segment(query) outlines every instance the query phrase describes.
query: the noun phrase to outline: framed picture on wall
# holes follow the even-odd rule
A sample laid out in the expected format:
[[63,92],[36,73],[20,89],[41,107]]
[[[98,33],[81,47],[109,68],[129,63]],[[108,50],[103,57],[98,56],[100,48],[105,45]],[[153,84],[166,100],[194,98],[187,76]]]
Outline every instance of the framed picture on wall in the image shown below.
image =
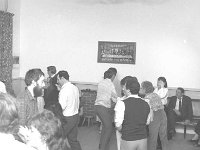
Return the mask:
[[109,63],[126,64],[135,64],[136,60],[136,42],[119,42],[103,41],[99,41],[98,44],[98,55],[97,62],[100,63]]

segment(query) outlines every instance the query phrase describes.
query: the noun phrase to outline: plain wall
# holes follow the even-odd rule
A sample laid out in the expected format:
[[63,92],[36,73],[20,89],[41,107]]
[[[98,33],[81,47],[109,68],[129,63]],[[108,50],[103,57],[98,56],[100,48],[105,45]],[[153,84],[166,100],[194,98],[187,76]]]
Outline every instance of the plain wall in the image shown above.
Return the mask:
[[[14,38],[19,38],[20,52],[20,56],[19,77],[24,77],[26,71],[31,68],[40,67],[46,74],[46,67],[50,65],[55,65],[59,70],[63,69],[68,71],[70,75],[70,79],[74,81],[85,82],[99,82],[103,76],[104,71],[111,67],[116,67],[118,71],[118,80],[127,75],[132,75],[138,77],[139,81],[147,80],[151,81],[155,86],[158,76],[165,76],[170,87],[176,87],[181,86],[185,88],[195,88],[200,89],[200,82],[199,78],[200,70],[199,63],[200,49],[200,32],[199,28],[200,24],[200,1],[198,0],[112,0],[113,4],[105,1],[107,0],[25,0],[20,2],[20,19],[18,23],[20,26],[19,33],[15,32]],[[98,41],[136,42],[136,65],[120,64],[109,64],[97,63]],[[14,51],[19,49],[14,48]]]

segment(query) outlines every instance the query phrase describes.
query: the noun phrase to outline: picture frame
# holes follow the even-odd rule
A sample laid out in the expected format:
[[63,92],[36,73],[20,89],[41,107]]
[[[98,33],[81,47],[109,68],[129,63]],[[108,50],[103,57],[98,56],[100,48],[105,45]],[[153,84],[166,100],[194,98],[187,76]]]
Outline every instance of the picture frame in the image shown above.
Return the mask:
[[103,41],[98,41],[98,51],[97,62],[100,63],[109,63],[126,64],[135,64],[136,62],[136,42],[121,42]]

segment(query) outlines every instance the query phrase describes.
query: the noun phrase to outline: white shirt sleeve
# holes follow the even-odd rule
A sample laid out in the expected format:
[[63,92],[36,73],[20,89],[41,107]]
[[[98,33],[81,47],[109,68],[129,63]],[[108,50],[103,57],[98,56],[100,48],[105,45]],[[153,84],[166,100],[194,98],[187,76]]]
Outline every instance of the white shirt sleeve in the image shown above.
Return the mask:
[[[112,85],[112,87],[111,87],[112,89],[111,89],[111,93],[113,93],[113,94],[118,95],[116,94],[116,90],[114,86],[114,84]],[[117,102],[117,99],[116,98],[112,98],[112,96],[111,96],[112,101],[116,103]],[[111,94],[111,95],[113,95]]]
[[166,105],[167,104],[168,90],[167,88],[163,88],[158,90],[157,87],[154,92],[155,93],[157,93],[160,97],[163,105]]
[[117,102],[114,109],[115,111],[115,125],[116,127],[120,127],[122,125],[124,118],[125,105],[123,101],[120,100],[118,101]]
[[0,92],[5,93],[7,93],[5,84],[4,83],[0,81]]
[[168,90],[167,88],[163,88],[161,94],[160,98],[161,97],[162,104],[165,105],[167,104]]
[[68,104],[67,103],[67,96],[64,89],[62,92],[62,89],[59,93],[59,102],[62,108],[62,110],[65,110]]

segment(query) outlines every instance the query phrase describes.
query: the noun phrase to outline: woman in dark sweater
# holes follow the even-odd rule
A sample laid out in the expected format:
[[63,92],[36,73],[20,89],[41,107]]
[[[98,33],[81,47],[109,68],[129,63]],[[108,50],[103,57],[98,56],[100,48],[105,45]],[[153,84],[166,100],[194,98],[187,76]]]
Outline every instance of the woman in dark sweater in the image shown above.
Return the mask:
[[120,102],[118,109],[115,117],[115,121],[117,130],[121,131],[122,135],[121,148],[121,150],[147,150],[147,135],[146,126],[147,118],[149,114],[150,110],[148,103],[141,99],[138,95],[140,89],[140,85],[137,80],[130,78],[131,79],[127,80],[125,85],[123,88],[124,94],[128,97],[124,100]]

